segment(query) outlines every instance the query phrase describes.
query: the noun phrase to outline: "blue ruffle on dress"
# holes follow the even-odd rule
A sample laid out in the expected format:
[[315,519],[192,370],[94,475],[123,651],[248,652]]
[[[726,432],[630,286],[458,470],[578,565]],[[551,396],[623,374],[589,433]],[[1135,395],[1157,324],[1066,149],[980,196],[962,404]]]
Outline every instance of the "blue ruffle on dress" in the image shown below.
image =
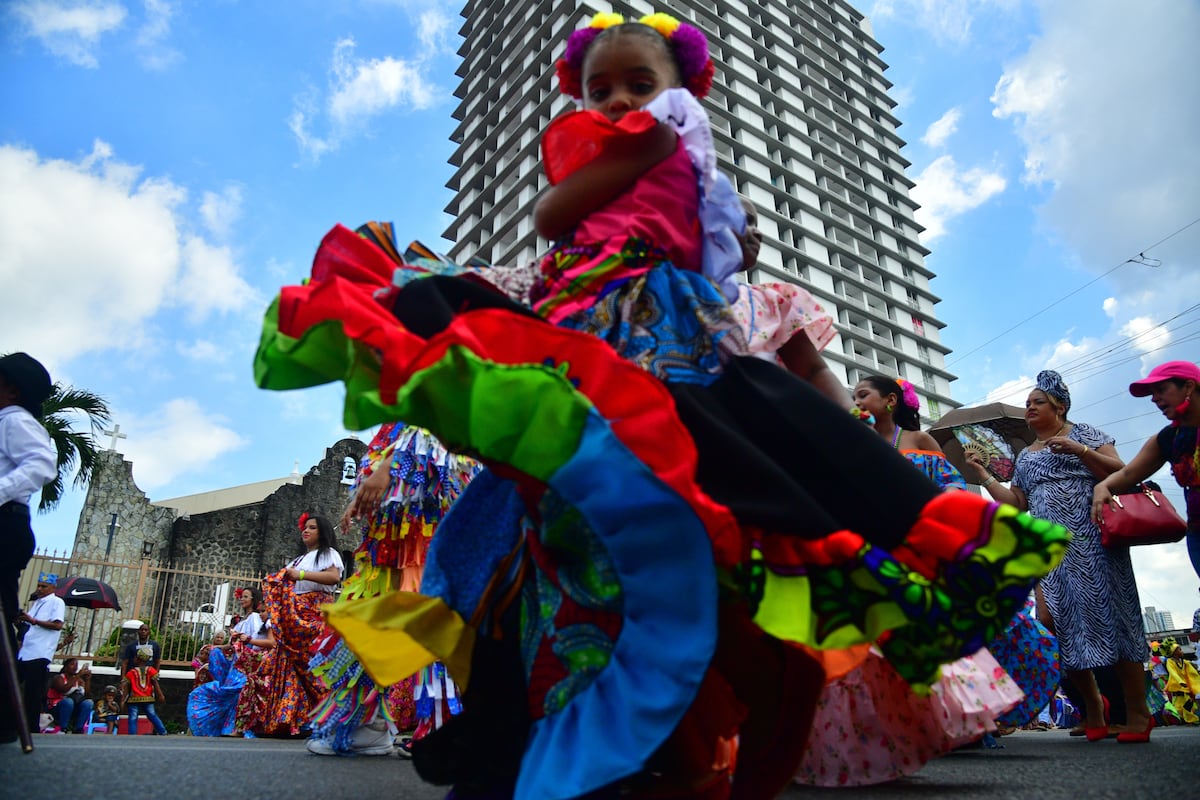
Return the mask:
[[234,667],[221,650],[214,648],[209,655],[209,669],[214,679],[193,689],[188,696],[186,712],[190,730],[193,736],[233,736],[235,715],[239,696],[247,680],[246,675]]

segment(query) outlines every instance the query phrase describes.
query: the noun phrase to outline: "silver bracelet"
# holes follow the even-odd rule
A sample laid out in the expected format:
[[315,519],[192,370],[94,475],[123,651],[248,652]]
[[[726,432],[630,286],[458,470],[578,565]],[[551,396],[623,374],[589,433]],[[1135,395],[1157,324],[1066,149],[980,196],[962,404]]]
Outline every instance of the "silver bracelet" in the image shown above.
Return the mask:
[[995,476],[991,476],[986,480],[980,484],[981,488],[985,488],[998,481],[998,480]]

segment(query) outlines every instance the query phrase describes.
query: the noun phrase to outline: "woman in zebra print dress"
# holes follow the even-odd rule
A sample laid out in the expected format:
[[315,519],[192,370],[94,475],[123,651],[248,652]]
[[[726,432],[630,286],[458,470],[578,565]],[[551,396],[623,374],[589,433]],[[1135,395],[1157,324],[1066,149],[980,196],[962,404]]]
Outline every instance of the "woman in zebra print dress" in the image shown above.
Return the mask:
[[1071,396],[1058,373],[1048,370],[1041,372],[1026,402],[1026,421],[1038,438],[1018,455],[1012,487],[1005,487],[987,474],[980,462],[969,453],[967,469],[976,473],[994,498],[1065,526],[1074,534],[1062,563],[1041,582],[1040,589],[1060,647],[1062,668],[1085,695],[1087,736],[1090,742],[1107,738],[1109,733],[1104,717],[1103,702],[1091,669],[1114,664],[1125,696],[1128,730],[1142,731],[1150,720],[1144,690],[1143,661],[1149,657],[1139,599],[1128,549],[1104,549],[1099,530],[1090,517],[1093,486],[1123,466],[1110,436],[1090,425],[1067,421]]

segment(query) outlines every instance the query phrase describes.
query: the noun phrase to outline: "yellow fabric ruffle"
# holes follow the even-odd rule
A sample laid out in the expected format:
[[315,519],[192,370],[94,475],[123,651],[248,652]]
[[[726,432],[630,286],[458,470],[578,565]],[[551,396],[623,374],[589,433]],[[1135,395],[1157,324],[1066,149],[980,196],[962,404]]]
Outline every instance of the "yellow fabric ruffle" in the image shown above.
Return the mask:
[[461,617],[440,599],[407,592],[395,592],[378,597],[331,604],[325,608],[327,623],[339,632],[378,686],[389,686],[405,679],[438,660],[444,664],[455,682],[465,690],[469,684],[471,659],[476,633]]

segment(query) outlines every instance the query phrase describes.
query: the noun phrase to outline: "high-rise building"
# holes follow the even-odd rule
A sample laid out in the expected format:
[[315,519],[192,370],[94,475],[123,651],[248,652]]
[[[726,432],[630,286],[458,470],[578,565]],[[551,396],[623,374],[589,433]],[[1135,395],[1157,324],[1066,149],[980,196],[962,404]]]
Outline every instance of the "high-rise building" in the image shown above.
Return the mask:
[[1159,611],[1154,607],[1145,607],[1143,615],[1146,633],[1151,633],[1175,630],[1175,624],[1172,611]]
[[908,378],[924,397],[923,412],[934,420],[953,402],[938,319],[919,234],[899,136],[881,50],[864,15],[842,0],[718,0],[600,1],[512,0],[501,5],[484,0],[466,0],[457,96],[453,188],[456,195],[446,210],[456,218],[444,235],[455,243],[451,255],[459,260],[475,255],[500,265],[526,262],[550,246],[533,230],[532,207],[546,181],[539,167],[539,135],[553,118],[572,103],[558,91],[552,68],[570,32],[597,11],[617,11],[629,18],[664,10],[705,30],[717,71],[714,87],[705,104],[711,116],[721,167],[758,207],[765,244],[750,281],[792,281],[806,287],[834,317],[839,335],[825,351],[826,361],[851,387],[864,375],[879,373]]

